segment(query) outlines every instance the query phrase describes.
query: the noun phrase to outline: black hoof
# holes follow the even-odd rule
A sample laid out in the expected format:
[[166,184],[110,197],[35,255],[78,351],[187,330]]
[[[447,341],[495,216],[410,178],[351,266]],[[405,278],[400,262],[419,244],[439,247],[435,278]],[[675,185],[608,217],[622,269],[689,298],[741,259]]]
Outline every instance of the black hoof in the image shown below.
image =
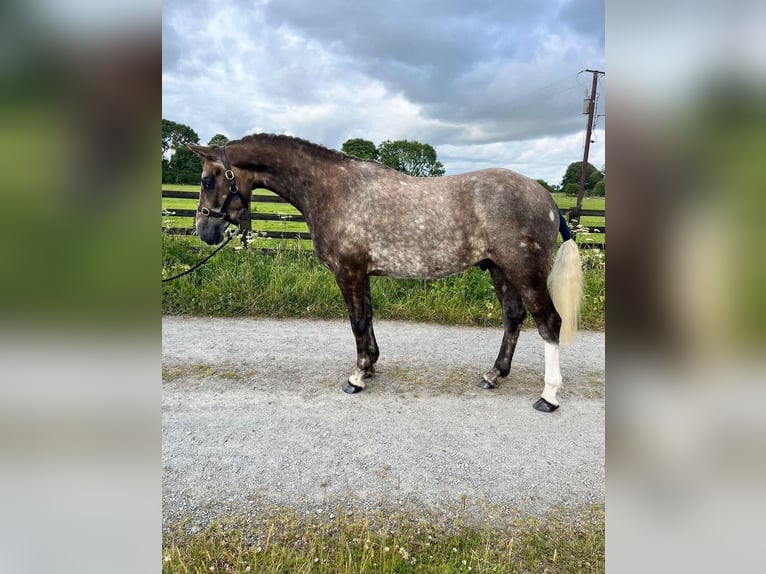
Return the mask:
[[349,394],[354,394],[362,391],[364,387],[359,387],[350,383],[348,380],[343,386],[343,391]]
[[492,389],[496,388],[496,385],[491,384],[482,377],[477,381],[476,386],[483,389]]
[[559,405],[554,405],[541,397],[541,398],[536,401],[533,406],[535,409],[541,412],[552,412],[559,408]]

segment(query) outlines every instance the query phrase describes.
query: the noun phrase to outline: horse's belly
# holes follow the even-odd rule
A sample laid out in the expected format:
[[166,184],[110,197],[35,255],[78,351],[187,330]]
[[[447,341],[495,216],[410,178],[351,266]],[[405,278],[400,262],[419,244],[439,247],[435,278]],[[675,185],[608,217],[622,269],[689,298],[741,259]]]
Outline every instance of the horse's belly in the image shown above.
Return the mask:
[[419,204],[395,203],[396,209],[386,210],[380,217],[367,221],[366,242],[371,259],[371,272],[392,277],[426,279],[445,277],[462,271],[485,257],[486,244],[485,233],[478,231],[484,228],[472,216],[473,211],[464,205],[457,205],[443,197],[439,202],[421,195]]
[[448,276],[461,272],[483,258],[479,249],[451,246],[453,247],[420,245],[415,248],[408,248],[395,245],[381,246],[371,249],[371,273],[399,278],[422,279],[434,279]]

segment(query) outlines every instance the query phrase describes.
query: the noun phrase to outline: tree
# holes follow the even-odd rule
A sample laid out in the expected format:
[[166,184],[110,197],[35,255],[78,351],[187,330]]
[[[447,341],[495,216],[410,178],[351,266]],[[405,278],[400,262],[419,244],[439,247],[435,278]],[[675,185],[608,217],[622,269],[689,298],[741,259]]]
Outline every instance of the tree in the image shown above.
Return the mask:
[[207,145],[212,146],[216,146],[221,147],[230,141],[228,137],[220,133],[213,136],[209,141]]
[[562,187],[562,189],[567,196],[577,196],[579,189],[579,184],[570,182]]
[[[581,168],[582,162],[573,162],[568,167],[562,180],[561,189],[568,195],[577,195],[579,189],[579,185],[581,174]],[[586,195],[591,195],[597,183],[604,179],[604,174],[589,162],[586,167],[586,177],[584,189]]]
[[378,158],[378,151],[374,143],[371,141],[360,138],[352,138],[345,141],[341,148],[342,152],[348,155],[359,158],[377,160]]
[[605,197],[605,179],[601,179],[594,187],[592,193],[593,196],[600,197]]
[[542,186],[550,192],[551,192],[555,191],[553,186],[552,186],[542,179],[537,179],[536,181]]
[[377,149],[379,161],[384,164],[408,175],[421,177],[442,176],[445,172],[443,164],[437,160],[435,149],[429,144],[425,144],[415,141],[401,140],[393,141],[387,140],[378,145]]
[[198,182],[202,167],[201,161],[185,147],[186,143],[199,144],[199,136],[191,127],[163,118],[162,123],[162,182],[167,183],[187,183],[194,184]]
[[199,136],[191,127],[163,118],[162,121],[162,155],[164,159],[171,150],[176,150],[182,147],[187,143],[199,144]]
[[606,168],[605,164],[600,171],[601,171],[602,176],[601,180],[597,182],[593,189],[593,195],[599,197],[605,197]]
[[177,149],[169,161],[168,172],[168,178],[164,183],[189,184],[199,184],[203,165],[203,161],[186,147],[182,147]]

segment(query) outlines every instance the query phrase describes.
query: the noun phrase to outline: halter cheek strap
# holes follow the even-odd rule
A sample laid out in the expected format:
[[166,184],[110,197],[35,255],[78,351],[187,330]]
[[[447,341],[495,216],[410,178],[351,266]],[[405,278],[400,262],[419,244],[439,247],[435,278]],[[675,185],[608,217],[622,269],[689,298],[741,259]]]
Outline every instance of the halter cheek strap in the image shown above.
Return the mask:
[[236,196],[244,204],[246,203],[239,193],[238,187],[236,183],[234,174],[232,170],[225,152],[225,145],[219,148],[219,155],[225,169],[224,176],[229,184],[229,192],[220,210],[212,210],[198,205],[197,211],[208,217],[220,218],[232,224],[239,225],[239,220],[230,217],[227,212],[229,205]]

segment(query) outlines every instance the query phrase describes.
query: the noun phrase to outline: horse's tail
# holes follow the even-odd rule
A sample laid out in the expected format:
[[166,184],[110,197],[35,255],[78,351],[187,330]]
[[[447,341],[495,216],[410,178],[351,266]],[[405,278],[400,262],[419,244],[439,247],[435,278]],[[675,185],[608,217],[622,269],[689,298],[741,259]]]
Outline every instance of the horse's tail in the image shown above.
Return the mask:
[[559,338],[561,344],[566,345],[573,341],[577,331],[580,311],[583,294],[583,277],[580,254],[578,248],[562,215],[559,213],[560,223],[559,228],[563,241],[557,252],[548,280],[549,291],[554,305],[562,320]]

